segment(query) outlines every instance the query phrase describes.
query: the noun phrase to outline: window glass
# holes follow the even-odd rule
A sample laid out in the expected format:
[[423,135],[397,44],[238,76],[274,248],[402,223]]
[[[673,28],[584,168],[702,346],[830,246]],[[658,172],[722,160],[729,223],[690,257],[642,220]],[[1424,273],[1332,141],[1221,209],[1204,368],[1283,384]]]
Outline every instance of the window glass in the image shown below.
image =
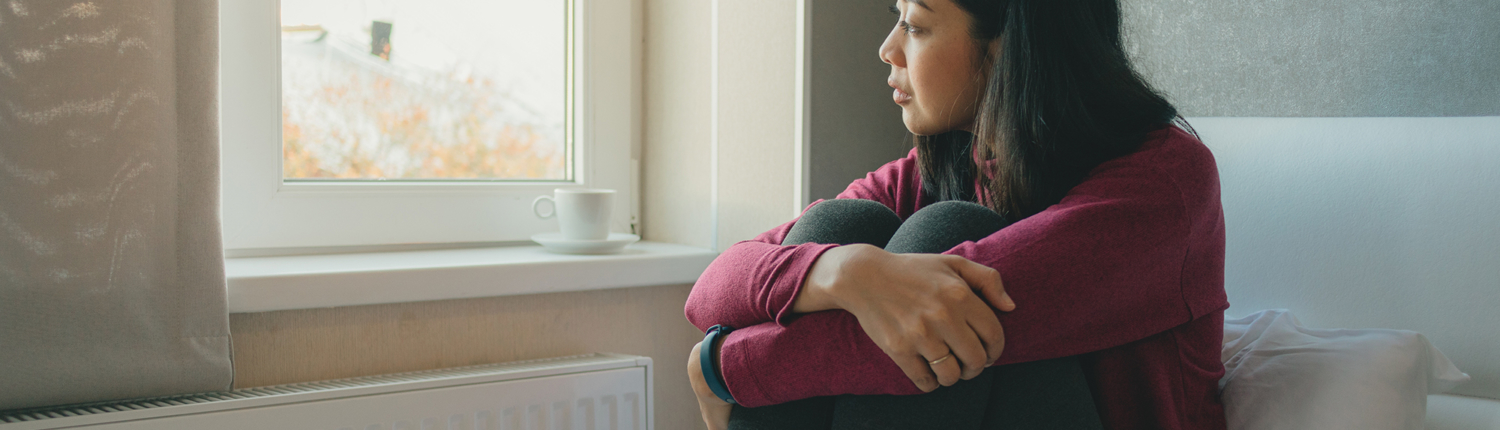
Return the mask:
[[283,176],[285,180],[570,180],[567,138],[567,0],[283,0],[281,4],[281,61]]

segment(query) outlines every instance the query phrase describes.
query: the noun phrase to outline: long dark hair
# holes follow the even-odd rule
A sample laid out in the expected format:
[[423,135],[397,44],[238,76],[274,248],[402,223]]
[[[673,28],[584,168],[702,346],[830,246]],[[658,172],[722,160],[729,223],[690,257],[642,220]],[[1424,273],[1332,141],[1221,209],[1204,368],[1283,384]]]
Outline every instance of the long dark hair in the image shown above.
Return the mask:
[[[1176,109],[1132,68],[1121,41],[1121,11],[1117,0],[953,0],[974,19],[970,30],[980,50],[977,76],[987,79],[977,108],[973,135],[960,131],[914,137],[926,200],[973,200],[981,192],[988,206],[1013,223],[1058,202],[1098,164],[1137,150],[1149,132],[1171,123],[1177,116]],[[1000,40],[998,58],[988,47],[997,36]],[[971,147],[975,154],[987,167],[977,169]]]

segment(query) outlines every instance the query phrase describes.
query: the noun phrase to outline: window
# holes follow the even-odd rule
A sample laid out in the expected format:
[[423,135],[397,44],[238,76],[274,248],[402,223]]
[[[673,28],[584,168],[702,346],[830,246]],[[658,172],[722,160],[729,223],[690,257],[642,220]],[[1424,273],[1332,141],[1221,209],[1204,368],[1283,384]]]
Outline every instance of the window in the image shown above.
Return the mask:
[[556,188],[576,187],[617,189],[611,231],[634,231],[639,153],[639,1],[597,0],[490,1],[480,0],[287,0],[283,3],[220,1],[221,121],[224,241],[227,250],[340,247],[400,244],[525,241],[535,233],[556,230],[555,221],[538,220],[530,211],[531,200]]
[[[286,181],[435,180],[569,180],[567,149],[568,3],[564,1],[427,0],[419,3],[365,0],[298,0],[281,3],[281,82],[283,177]],[[523,16],[527,19],[499,19],[508,16]]]

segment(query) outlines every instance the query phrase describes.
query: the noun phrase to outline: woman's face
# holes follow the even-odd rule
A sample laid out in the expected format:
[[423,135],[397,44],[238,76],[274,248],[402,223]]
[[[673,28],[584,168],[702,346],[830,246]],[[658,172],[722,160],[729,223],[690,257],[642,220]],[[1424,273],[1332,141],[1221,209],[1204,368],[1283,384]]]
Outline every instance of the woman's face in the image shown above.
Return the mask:
[[888,84],[894,88],[892,99],[903,108],[903,121],[911,132],[918,135],[933,135],[956,129],[971,130],[979,96],[983,87],[982,73],[976,63],[976,46],[970,32],[970,16],[950,0],[896,0],[898,22],[880,48],[879,57],[892,66]]

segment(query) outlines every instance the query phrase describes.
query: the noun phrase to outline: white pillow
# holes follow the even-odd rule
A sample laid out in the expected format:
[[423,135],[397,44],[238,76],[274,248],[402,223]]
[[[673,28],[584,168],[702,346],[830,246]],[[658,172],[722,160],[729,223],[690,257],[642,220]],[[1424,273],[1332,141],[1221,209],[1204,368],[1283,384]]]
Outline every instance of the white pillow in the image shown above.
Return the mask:
[[1296,429],[1422,429],[1428,393],[1442,393],[1470,379],[1458,369],[1420,333],[1403,330],[1377,329],[1315,329],[1303,327],[1286,309],[1263,310],[1243,318],[1226,321],[1222,356],[1227,374],[1219,381],[1229,430]]

